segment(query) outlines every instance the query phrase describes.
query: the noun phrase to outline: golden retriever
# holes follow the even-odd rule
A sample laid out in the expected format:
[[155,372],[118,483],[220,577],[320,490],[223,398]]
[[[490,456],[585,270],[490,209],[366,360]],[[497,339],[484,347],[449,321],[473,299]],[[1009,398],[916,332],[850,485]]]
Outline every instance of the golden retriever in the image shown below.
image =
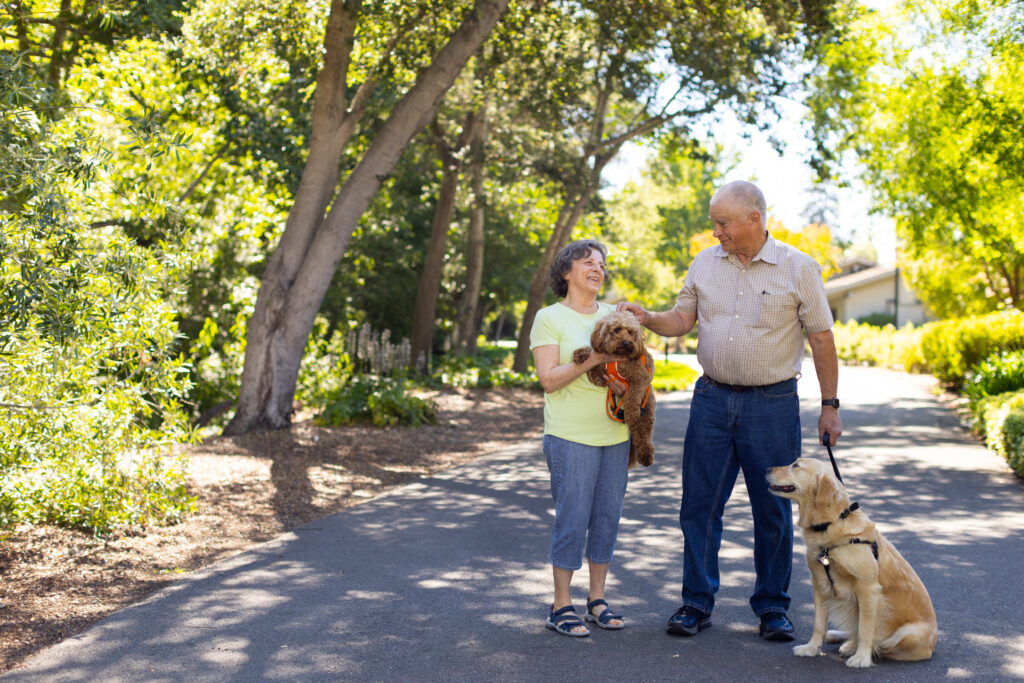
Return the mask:
[[[627,382],[628,387],[619,404],[621,419],[629,428],[631,439],[628,467],[632,468],[637,465],[650,466],[654,460],[653,432],[656,406],[655,393],[651,387],[654,367],[653,356],[645,347],[643,329],[632,314],[624,311],[615,311],[598,320],[591,335],[591,347],[584,347],[574,350],[573,363],[583,364],[593,351],[627,357],[629,360],[617,362],[615,373]],[[604,373],[610,372],[602,363],[588,371],[588,377],[594,385],[605,387]]]
[[[799,506],[798,524],[803,533],[807,549],[806,560],[811,573],[815,612],[813,633],[808,643],[793,647],[798,656],[814,656],[820,653],[823,642],[844,642],[838,651],[848,658],[847,667],[871,667],[873,655],[898,660],[913,661],[931,658],[937,639],[937,622],[933,606],[925,586],[910,565],[850,498],[827,464],[813,459],[801,458],[789,466],[769,468],[766,478],[774,494],[797,502]],[[830,619],[839,631],[826,631]]]

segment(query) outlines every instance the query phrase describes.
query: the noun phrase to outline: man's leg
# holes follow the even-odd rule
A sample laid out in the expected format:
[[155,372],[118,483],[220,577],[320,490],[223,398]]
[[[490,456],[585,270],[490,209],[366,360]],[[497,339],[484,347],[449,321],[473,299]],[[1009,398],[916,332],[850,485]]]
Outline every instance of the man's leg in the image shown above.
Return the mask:
[[793,526],[791,502],[771,494],[765,477],[768,467],[789,465],[800,456],[800,430],[799,403],[796,391],[796,379],[767,389],[748,392],[744,397],[736,444],[754,519],[754,553],[756,581],[750,604],[757,616],[770,612],[787,612],[790,604],[788,592],[792,571]]
[[683,604],[710,615],[714,605],[714,596],[720,584],[718,557],[722,534],[722,515],[738,474],[738,465],[733,446],[730,413],[730,392],[701,379],[695,387],[685,439],[682,473],[683,492],[680,513],[680,526],[684,536]]

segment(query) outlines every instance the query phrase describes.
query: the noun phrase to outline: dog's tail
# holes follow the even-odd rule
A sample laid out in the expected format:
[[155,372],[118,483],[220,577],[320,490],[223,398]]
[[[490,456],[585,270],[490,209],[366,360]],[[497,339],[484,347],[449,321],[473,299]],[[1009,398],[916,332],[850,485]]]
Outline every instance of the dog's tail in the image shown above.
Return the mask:
[[901,626],[888,637],[878,643],[876,650],[882,655],[890,659],[904,661],[917,661],[929,659],[932,655],[937,639],[937,631],[933,625],[926,622],[912,622]]

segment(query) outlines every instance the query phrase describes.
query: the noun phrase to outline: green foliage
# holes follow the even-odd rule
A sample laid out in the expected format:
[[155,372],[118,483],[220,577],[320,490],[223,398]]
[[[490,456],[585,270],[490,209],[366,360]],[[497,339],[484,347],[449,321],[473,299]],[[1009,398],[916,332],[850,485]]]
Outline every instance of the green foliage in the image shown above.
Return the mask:
[[929,323],[921,327],[921,353],[927,370],[936,376],[939,380],[956,388],[961,387],[971,368],[990,356],[999,352],[1024,349],[1024,314],[1016,310],[1008,310],[975,317]]
[[[95,200],[96,188],[109,172],[110,151],[75,120],[62,116],[72,102],[67,95],[37,81],[23,61],[2,54],[5,87],[0,180],[4,191],[0,251],[0,342],[5,353],[0,358],[3,393],[3,490],[0,494],[3,522],[48,520],[103,530],[120,523],[175,521],[193,505],[183,485],[183,460],[167,457],[167,446],[189,434],[181,403],[188,386],[185,363],[175,355],[176,325],[159,285],[174,272],[169,264],[153,257],[109,227],[82,227],[80,217]],[[155,156],[168,150],[146,126],[126,118],[133,145]]]
[[1003,381],[999,372],[1007,373],[1006,381],[1015,374],[1009,370],[1015,356],[1009,356],[1004,366],[993,360],[986,370],[979,370],[977,366],[989,357],[998,358],[999,354],[1024,348],[1024,314],[1011,310],[976,317],[932,322],[916,328],[909,324],[898,330],[891,325],[879,327],[853,322],[836,324],[833,329],[839,359],[844,362],[930,373],[942,382],[956,389],[960,389],[969,375],[981,372],[984,379],[979,379],[978,392],[990,384],[994,386]]
[[609,283],[615,298],[636,302],[659,310],[677,297],[687,268],[693,259],[689,249],[689,238],[703,230],[708,226],[707,209],[720,175],[717,151],[710,152],[697,145],[688,143],[681,134],[668,134],[659,141],[658,154],[649,161],[638,183],[629,183],[608,203],[606,219],[598,236],[608,244]]
[[824,176],[851,152],[861,159],[865,180],[874,193],[875,209],[894,218],[904,248],[900,263],[910,282],[935,314],[947,318],[981,314],[1024,303],[1024,232],[1018,229],[1017,210],[1024,198],[1024,161],[1019,132],[1024,124],[1024,92],[1016,85],[1024,79],[1024,44],[1005,37],[1014,33],[1013,4],[1001,0],[960,2],[921,0],[900,4],[902,14],[890,16],[868,11],[855,21],[844,38],[829,47],[810,102],[814,115]]
[[843,363],[883,367],[911,371],[927,372],[923,358],[920,353],[920,328],[915,328],[910,323],[899,329],[890,324],[880,327],[869,324],[851,321],[847,323],[837,322],[833,328],[838,357]]
[[512,370],[509,363],[504,360],[495,362],[484,355],[473,357],[446,357],[436,363],[429,383],[436,386],[456,388],[467,387],[484,388],[507,387],[522,387],[539,388],[539,383],[533,371],[522,373]]
[[983,436],[988,447],[1006,460],[1013,471],[1020,477],[1024,477],[1024,391],[1016,391],[985,397],[973,403],[972,410],[974,417],[974,430]]
[[964,384],[964,394],[974,401],[979,400],[984,397],[1024,389],[1024,350],[1014,352],[1002,352],[989,356],[971,370],[968,381]]
[[411,372],[408,339],[392,344],[389,331],[377,332],[369,324],[344,332],[337,330],[325,339],[327,324],[322,318],[307,349],[307,355],[300,374],[298,398],[310,404],[316,412],[314,420],[317,424],[328,426],[368,423],[378,427],[436,423],[436,405],[430,400],[416,396],[408,378]]
[[894,318],[893,314],[883,313],[874,313],[858,318],[856,322],[863,325],[867,325],[875,327],[881,327],[894,324]]
[[[175,349],[178,336],[174,310],[165,299],[161,284],[174,276],[173,267],[109,227],[84,227],[80,217],[90,206],[93,187],[109,173],[109,154],[86,129],[46,108],[50,103],[65,104],[64,95],[43,84],[18,60],[0,53],[0,103],[0,179],[3,192],[0,209],[0,526],[45,521],[87,528],[100,533],[122,524],[173,523],[194,508],[184,484],[185,460],[171,454],[171,445],[188,438],[190,432],[182,401],[189,390],[188,365]],[[135,137],[140,147],[152,143]]]
[[354,375],[350,381],[327,394],[323,399],[324,407],[313,421],[322,426],[338,426],[368,422],[377,427],[404,425],[412,426],[437,423],[437,409],[433,401],[415,396],[411,393],[406,380],[370,375]]
[[652,387],[658,392],[667,392],[684,390],[693,385],[699,373],[687,364],[671,361],[659,361],[655,358],[655,372],[652,382]]

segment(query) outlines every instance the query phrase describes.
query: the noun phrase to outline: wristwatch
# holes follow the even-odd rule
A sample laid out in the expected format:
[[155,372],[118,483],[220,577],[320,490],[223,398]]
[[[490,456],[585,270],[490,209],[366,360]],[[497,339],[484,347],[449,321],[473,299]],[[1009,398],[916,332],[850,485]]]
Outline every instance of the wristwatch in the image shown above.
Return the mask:
[[838,398],[834,398],[830,399],[821,399],[821,406],[826,406],[833,407],[837,409],[840,407],[840,402]]

